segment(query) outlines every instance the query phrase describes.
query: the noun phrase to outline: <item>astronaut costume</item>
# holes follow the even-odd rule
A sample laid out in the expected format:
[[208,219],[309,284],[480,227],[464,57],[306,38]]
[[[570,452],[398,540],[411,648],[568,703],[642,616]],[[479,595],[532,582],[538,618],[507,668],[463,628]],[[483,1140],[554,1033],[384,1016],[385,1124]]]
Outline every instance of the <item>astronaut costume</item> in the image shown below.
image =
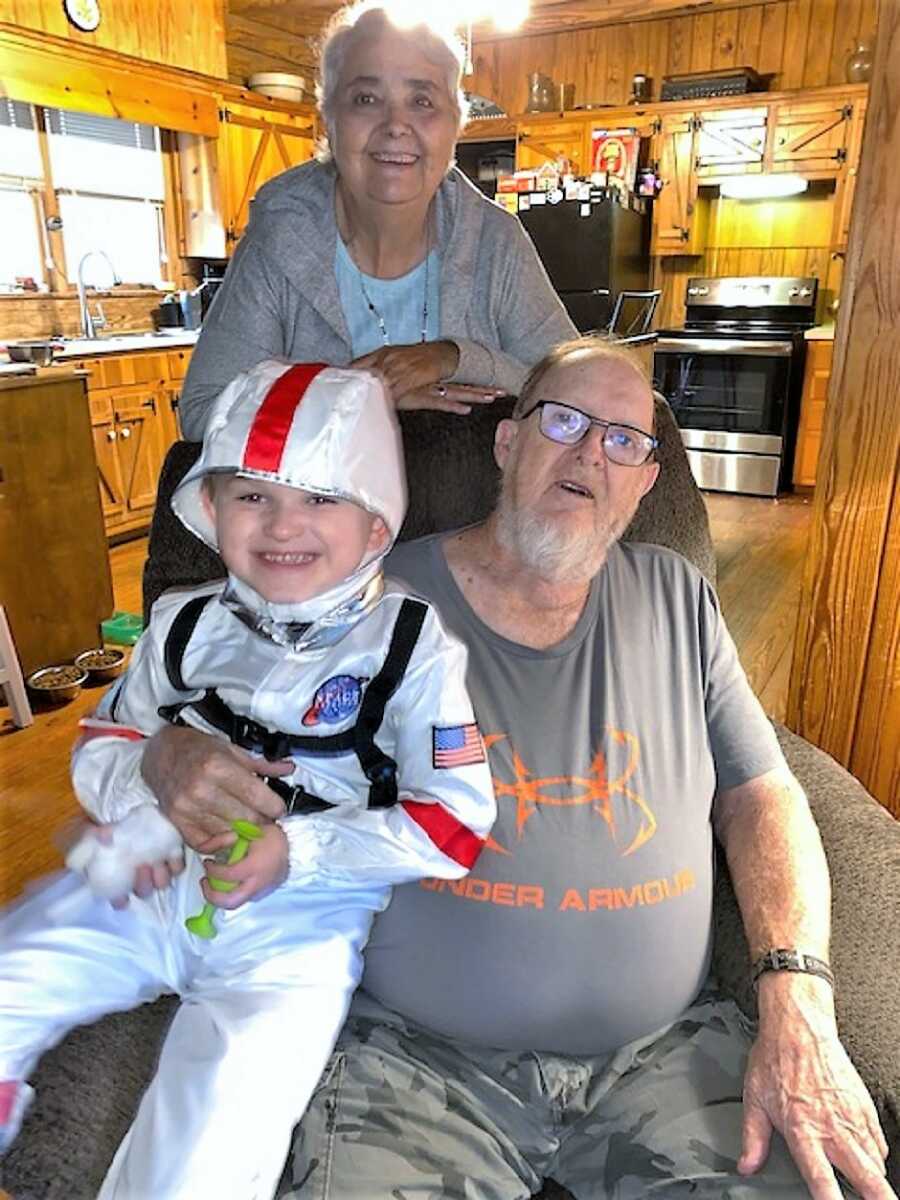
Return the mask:
[[[202,907],[203,859],[187,848],[185,869],[169,887],[116,912],[72,871],[39,890],[0,919],[0,1080],[25,1079],[41,1054],[73,1027],[174,991],[184,997],[163,1047],[158,1071],[101,1187],[100,1200],[267,1200],[275,1191],[293,1132],[332,1049],[363,967],[361,957],[373,916],[389,903],[390,885],[426,876],[461,877],[474,862],[496,814],[490,775],[464,681],[467,655],[428,603],[383,580],[381,562],[389,544],[328,592],[298,605],[271,604],[238,578],[162,596],[123,676],[104,697],[73,754],[73,779],[80,801],[96,821],[115,822],[157,803],[139,774],[144,740],[172,720],[231,738],[271,758],[293,757],[294,773],[275,783],[289,813],[279,821],[289,843],[287,882],[235,911],[216,910],[217,938],[204,942],[186,931],[183,920]],[[201,502],[201,481],[209,472],[226,471],[352,500],[383,519],[394,541],[406,507],[402,451],[396,420],[379,379],[365,372],[267,362],[230,384],[213,410],[201,457],[171,501],[182,522],[215,548],[215,529]]]

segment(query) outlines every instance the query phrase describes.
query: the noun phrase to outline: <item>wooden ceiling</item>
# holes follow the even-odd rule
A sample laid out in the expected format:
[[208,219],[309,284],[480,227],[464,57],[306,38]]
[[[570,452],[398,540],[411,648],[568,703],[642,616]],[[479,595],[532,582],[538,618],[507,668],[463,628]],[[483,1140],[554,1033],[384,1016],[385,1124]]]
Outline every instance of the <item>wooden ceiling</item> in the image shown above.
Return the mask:
[[[244,83],[248,75],[260,71],[282,71],[301,74],[307,78],[311,95],[316,37],[329,16],[339,5],[338,0],[226,0],[226,36],[229,76],[234,82]],[[759,0],[530,0],[531,16],[515,36],[571,30],[674,16],[712,13],[721,10],[745,7]],[[478,43],[512,35],[499,35],[492,25],[475,26],[474,41]],[[787,0],[776,0],[772,7]]]

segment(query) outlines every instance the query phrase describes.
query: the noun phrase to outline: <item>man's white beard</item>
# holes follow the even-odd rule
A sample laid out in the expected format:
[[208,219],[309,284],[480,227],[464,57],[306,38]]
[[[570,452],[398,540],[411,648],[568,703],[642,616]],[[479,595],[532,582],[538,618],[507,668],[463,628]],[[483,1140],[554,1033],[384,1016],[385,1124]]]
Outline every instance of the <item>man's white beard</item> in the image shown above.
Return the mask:
[[627,520],[618,527],[606,517],[602,521],[597,513],[592,529],[567,529],[563,523],[539,516],[527,508],[516,508],[508,487],[503,487],[496,511],[496,528],[498,540],[507,551],[517,556],[524,565],[549,582],[562,583],[589,582],[602,567],[609,547],[616,541],[628,524]]

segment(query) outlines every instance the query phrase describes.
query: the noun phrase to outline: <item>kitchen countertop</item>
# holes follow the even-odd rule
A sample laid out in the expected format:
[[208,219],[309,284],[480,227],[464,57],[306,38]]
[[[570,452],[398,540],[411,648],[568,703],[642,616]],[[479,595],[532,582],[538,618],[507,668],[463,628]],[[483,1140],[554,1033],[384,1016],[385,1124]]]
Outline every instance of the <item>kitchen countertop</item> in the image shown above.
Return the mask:
[[[62,348],[54,354],[54,363],[64,365],[68,360],[112,354],[130,353],[138,351],[175,349],[196,344],[200,331],[179,330],[172,333],[145,333],[123,334],[112,337],[92,339],[70,339],[62,342]],[[10,363],[5,354],[0,356],[0,374],[34,374],[37,366],[27,363]]]
[[835,327],[833,323],[819,325],[805,331],[804,336],[806,340],[833,340],[835,335]]

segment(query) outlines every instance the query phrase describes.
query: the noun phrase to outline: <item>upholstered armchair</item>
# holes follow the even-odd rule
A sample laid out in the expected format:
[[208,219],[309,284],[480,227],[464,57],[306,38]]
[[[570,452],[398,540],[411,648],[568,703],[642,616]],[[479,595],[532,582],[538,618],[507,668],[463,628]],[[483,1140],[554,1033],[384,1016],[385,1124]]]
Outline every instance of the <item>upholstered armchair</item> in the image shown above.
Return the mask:
[[[843,1040],[876,1102],[892,1149],[889,1170],[896,1187],[900,1180],[900,825],[829,757],[781,727],[777,730],[791,767],[807,791],[825,843],[834,885],[833,952],[839,1021]],[[42,1061],[34,1081],[39,1096],[7,1161],[0,1182],[17,1200],[86,1200],[93,1196],[155,1065],[158,1048],[175,1002],[168,999],[74,1032]],[[401,414],[410,486],[410,511],[401,537],[406,538],[462,525],[483,518],[495,499],[497,475],[490,450],[495,420],[509,411],[500,403],[465,417],[423,412]],[[714,582],[715,561],[704,503],[692,479],[680,437],[667,405],[658,403],[662,471],[656,487],[645,497],[626,537],[665,545],[687,556]],[[182,443],[173,447],[164,465],[144,581],[147,605],[167,586],[200,582],[222,573],[218,559],[179,526],[167,506],[173,487],[196,457],[197,447]],[[714,968],[724,986],[751,1015],[754,1001],[748,978],[747,946],[725,867],[719,871],[716,894]],[[566,1193],[548,1181],[544,1200],[560,1200]]]

